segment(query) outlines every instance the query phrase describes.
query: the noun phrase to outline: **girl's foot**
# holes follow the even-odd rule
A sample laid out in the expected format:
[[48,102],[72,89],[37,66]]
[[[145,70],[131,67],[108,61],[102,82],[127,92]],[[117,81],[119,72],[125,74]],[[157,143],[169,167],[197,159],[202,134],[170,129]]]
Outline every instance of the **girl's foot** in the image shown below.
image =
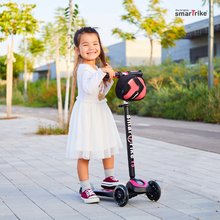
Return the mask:
[[87,189],[81,193],[81,198],[85,203],[89,204],[94,203],[98,203],[100,200],[98,196],[94,193],[92,189]]
[[111,188],[111,189],[116,187],[118,185],[123,183],[119,182],[119,180],[113,176],[108,176],[110,177],[105,178],[102,183],[101,186],[104,188]]

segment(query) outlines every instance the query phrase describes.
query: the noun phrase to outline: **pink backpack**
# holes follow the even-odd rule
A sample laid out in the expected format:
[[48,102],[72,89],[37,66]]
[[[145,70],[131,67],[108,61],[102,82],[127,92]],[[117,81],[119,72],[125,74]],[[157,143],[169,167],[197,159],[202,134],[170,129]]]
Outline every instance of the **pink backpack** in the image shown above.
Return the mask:
[[137,101],[142,99],[145,97],[147,89],[146,86],[146,84],[142,76],[143,76],[143,73],[140,71],[127,71],[129,72],[125,72],[121,73],[121,72],[116,73],[116,76],[118,79],[115,91],[118,98],[123,100],[126,101]]

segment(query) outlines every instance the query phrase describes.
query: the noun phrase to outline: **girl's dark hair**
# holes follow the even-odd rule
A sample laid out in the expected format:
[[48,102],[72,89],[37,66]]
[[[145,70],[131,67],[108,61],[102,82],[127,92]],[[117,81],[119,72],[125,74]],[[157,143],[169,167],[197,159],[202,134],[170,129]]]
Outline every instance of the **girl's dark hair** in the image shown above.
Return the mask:
[[82,27],[81,29],[77,30],[74,36],[74,43],[75,47],[77,47],[78,48],[80,43],[80,39],[83,34],[88,33],[93,33],[97,35],[100,46],[100,53],[99,58],[100,60],[97,60],[97,65],[101,60],[101,65],[104,66],[106,65],[106,60],[103,48],[102,47],[102,46],[99,34],[96,30],[95,28],[89,27]]

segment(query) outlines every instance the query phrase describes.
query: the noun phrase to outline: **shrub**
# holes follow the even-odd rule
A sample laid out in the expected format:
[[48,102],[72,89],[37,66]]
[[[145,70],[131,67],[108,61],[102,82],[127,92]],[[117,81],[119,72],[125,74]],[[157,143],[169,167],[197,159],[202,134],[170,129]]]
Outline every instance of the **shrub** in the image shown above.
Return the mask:
[[[118,71],[141,70],[144,74],[143,76],[147,85],[147,94],[145,98],[138,102],[130,102],[130,113],[142,116],[147,116],[194,121],[201,121],[215,123],[220,123],[220,83],[220,58],[215,58],[214,68],[215,66],[215,87],[211,89],[208,89],[207,74],[207,65],[203,64],[189,65],[186,63],[172,63],[168,60],[159,66],[150,66],[122,67],[117,69]],[[50,85],[47,89],[45,80],[41,80],[36,82],[28,84],[28,99],[26,103],[22,97],[23,91],[23,82],[19,82],[15,84],[13,92],[13,104],[22,104],[30,106],[38,106],[57,107],[57,98],[56,81],[50,81]],[[107,96],[108,103],[112,111],[118,114],[122,114],[124,109],[117,107],[124,102],[115,97],[115,91],[116,81]],[[0,96],[5,98],[5,86],[0,84]],[[65,79],[62,83],[62,92],[63,100],[64,102],[65,88]],[[3,99],[1,97],[0,102],[3,103]]]
[[55,81],[51,81],[48,88],[47,88],[45,80],[41,80],[34,83],[29,83],[28,86],[28,104],[32,105],[33,106],[40,106],[45,107],[43,106],[51,107],[55,107],[57,106],[56,83]]
[[13,94],[12,101],[13,105],[24,104],[25,103],[24,96],[21,92],[22,91],[17,90],[19,89],[15,89],[13,90]]
[[159,91],[152,91],[145,97],[144,102],[141,106],[138,106],[138,110],[137,114],[141,116],[147,116],[167,118],[174,119],[194,121],[201,121],[213,123],[220,123],[220,115],[219,111],[220,107],[220,87],[209,90],[207,85],[201,83],[191,88],[184,88],[177,90],[174,88],[164,88]]

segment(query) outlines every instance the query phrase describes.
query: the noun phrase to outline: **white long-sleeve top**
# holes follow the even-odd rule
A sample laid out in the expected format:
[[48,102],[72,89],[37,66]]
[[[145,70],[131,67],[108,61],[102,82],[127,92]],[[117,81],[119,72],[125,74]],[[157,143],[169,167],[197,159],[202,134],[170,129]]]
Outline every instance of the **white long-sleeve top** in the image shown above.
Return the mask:
[[[78,93],[77,100],[87,101],[92,102],[102,102],[107,100],[105,99],[100,101],[98,98],[99,90],[100,90],[100,86],[102,83],[102,81],[106,74],[99,68],[95,69],[89,65],[87,64],[80,64],[77,71],[77,79]],[[111,82],[106,82],[106,85],[104,85],[104,91],[105,95],[107,94],[113,84],[113,80],[109,81]]]

